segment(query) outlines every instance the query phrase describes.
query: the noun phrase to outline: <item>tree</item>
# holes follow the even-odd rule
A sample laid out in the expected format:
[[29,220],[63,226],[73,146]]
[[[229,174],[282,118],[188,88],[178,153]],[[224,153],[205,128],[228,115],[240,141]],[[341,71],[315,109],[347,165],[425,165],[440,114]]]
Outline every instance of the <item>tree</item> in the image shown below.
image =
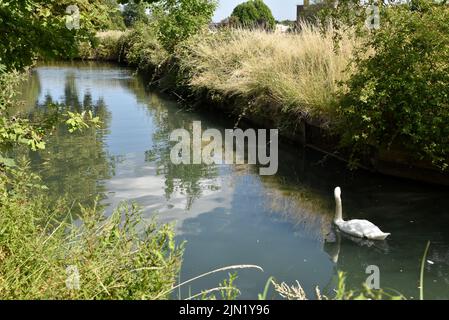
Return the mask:
[[136,22],[142,22],[147,23],[148,21],[148,17],[146,11],[147,7],[147,3],[141,2],[137,3],[137,2],[132,1],[125,5],[123,13],[122,13],[124,21],[126,27],[130,27],[134,26]]
[[159,39],[163,45],[168,51],[172,51],[177,44],[187,39],[191,36],[197,33],[210,22],[215,11],[217,4],[217,0],[161,0],[159,1],[148,1],[153,3],[152,7],[153,13],[157,20],[159,35]]
[[107,30],[123,30],[125,29],[125,25],[123,16],[118,4],[117,0],[105,0],[104,2],[107,7],[108,11],[108,20],[109,20],[106,26]]
[[[156,23],[155,24],[158,30],[159,35],[159,39],[167,51],[172,51],[177,44],[185,40],[191,36],[197,33],[210,22],[217,6],[217,0],[134,0],[135,3],[144,3],[148,4]],[[118,2],[123,4],[129,2],[129,0],[118,0]]]
[[76,53],[79,41],[92,39],[94,30],[105,25],[107,18],[107,11],[105,5],[100,1],[68,0],[6,0],[0,2],[0,59],[0,63],[6,71],[14,69],[20,69],[31,64],[34,59],[39,56],[44,58],[71,57]]
[[239,26],[248,28],[261,27],[267,30],[274,30],[276,22],[269,7],[261,0],[250,0],[246,2],[239,5],[235,7],[230,17],[237,20]]

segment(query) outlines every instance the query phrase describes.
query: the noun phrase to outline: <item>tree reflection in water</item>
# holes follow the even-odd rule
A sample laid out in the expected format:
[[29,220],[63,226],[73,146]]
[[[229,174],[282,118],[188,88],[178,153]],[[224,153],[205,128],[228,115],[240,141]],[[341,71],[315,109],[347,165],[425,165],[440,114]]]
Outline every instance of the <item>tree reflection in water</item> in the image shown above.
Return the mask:
[[170,158],[171,149],[177,142],[170,142],[169,137],[171,132],[176,129],[183,128],[192,133],[192,123],[184,118],[179,116],[175,113],[169,112],[161,103],[156,96],[152,96],[151,104],[155,113],[152,117],[157,121],[156,130],[153,135],[153,147],[145,153],[146,161],[155,163],[157,168],[157,175],[164,175],[165,181],[164,191],[166,199],[169,200],[174,193],[179,193],[187,196],[187,201],[186,210],[190,209],[195,200],[200,198],[205,188],[215,191],[220,188],[218,183],[213,183],[219,174],[217,165],[208,165],[204,164],[194,165],[186,165],[182,164],[178,165],[173,164]]
[[[108,156],[104,143],[104,137],[107,132],[110,115],[102,98],[94,102],[89,90],[80,94],[77,89],[74,74],[68,73],[65,79],[64,97],[59,101],[47,93],[41,102],[38,101],[40,90],[34,90],[30,93],[26,91],[27,88],[39,88],[39,78],[35,73],[27,84],[22,97],[26,97],[28,106],[24,105],[31,121],[37,118],[50,115],[57,116],[53,109],[57,108],[61,112],[70,111],[75,112],[92,111],[94,116],[99,116],[102,122],[99,128],[92,128],[86,129],[81,132],[69,133],[64,123],[59,123],[48,137],[45,150],[29,153],[32,169],[39,173],[43,182],[49,189],[58,192],[49,192],[50,198],[54,201],[64,195],[75,204],[86,206],[92,205],[97,198],[101,199],[105,197],[105,189],[102,182],[112,176],[115,160]],[[73,207],[76,213],[78,206]],[[35,108],[29,109],[30,104]]]

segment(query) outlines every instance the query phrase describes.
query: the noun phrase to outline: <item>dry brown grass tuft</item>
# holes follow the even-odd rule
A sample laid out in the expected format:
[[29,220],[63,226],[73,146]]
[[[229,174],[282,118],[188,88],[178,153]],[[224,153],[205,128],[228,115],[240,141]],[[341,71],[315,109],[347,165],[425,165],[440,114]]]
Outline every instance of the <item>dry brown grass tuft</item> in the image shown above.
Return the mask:
[[357,40],[351,31],[342,35],[338,47],[333,40],[334,31],[330,26],[322,34],[317,26],[303,24],[301,32],[293,34],[278,34],[261,31],[235,30],[219,32],[193,39],[180,50],[180,59],[184,68],[190,72],[189,84],[194,89],[206,88],[228,96],[241,95],[263,100],[286,111],[298,113],[307,116],[322,116],[330,113],[335,103],[338,82],[349,78],[349,72],[345,72]]

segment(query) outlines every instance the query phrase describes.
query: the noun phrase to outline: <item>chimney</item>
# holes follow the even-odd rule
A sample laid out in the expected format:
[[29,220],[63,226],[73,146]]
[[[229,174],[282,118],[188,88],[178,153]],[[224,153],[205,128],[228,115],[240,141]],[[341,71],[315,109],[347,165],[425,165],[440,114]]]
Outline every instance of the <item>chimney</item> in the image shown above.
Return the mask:
[[303,4],[301,5],[297,5],[297,22],[299,23],[301,19],[302,14],[309,5],[309,0],[303,0]]
[[302,5],[297,5],[297,23],[299,23],[301,18],[301,15],[304,10],[304,6]]

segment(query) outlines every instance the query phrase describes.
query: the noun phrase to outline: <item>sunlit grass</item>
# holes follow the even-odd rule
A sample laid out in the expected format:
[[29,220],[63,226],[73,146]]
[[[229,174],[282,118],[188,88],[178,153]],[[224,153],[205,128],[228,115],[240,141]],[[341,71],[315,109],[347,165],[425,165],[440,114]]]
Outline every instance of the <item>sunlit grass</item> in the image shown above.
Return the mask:
[[350,75],[347,69],[349,61],[357,41],[352,32],[343,33],[337,46],[334,40],[335,32],[330,26],[322,33],[319,27],[303,23],[300,32],[289,34],[270,33],[259,30],[227,30],[200,36],[193,38],[181,48],[179,61],[189,73],[189,84],[193,90],[205,88],[228,96],[241,95],[258,100],[260,106],[265,105],[306,116],[322,116],[330,113],[335,103],[338,82],[346,80]]

